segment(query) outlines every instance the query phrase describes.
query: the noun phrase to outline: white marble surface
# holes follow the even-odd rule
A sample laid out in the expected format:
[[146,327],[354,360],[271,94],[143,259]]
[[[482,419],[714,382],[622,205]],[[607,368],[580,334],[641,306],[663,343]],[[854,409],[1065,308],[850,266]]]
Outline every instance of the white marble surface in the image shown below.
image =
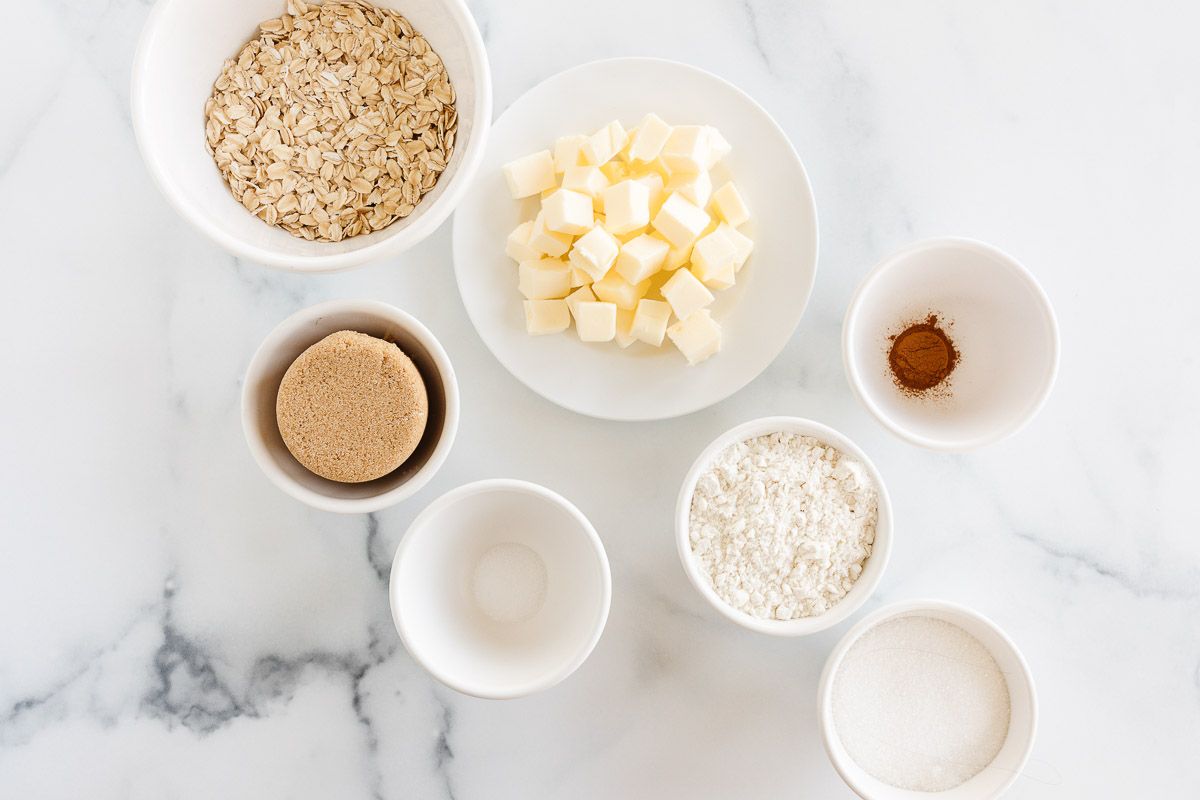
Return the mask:
[[[1200,10],[1179,2],[823,2],[613,0],[604,14],[585,4],[474,0],[495,73],[497,110],[543,77],[583,60],[623,54],[654,54],[706,66],[747,89],[781,120],[808,165],[818,201],[823,241],[816,294],[792,343],[770,370],[728,402],[665,424],[610,424],[577,417],[535,398],[496,364],[468,324],[452,279],[448,226],[404,257],[344,275],[300,278],[233,261],[169,210],[141,167],[130,132],[127,83],[132,50],[149,6],[134,0],[30,0],[6,4],[5,100],[0,119],[0,240],[4,241],[3,470],[0,533],[0,795],[6,798],[849,797],[821,750],[814,723],[815,683],[825,655],[845,627],[798,642],[756,637],[717,617],[689,587],[676,560],[670,525],[677,482],[697,451],[719,431],[755,415],[811,415],[855,437],[889,478],[899,523],[894,559],[873,604],[924,595],[967,603],[998,620],[1023,648],[1039,684],[1042,723],[1032,764],[1009,794],[1018,798],[1200,796],[1200,517],[1195,506],[1200,382],[1192,341],[1200,284],[1195,255],[1200,177]],[[591,659],[566,683],[537,697],[500,704],[461,697],[429,680],[400,647],[386,611],[385,582],[392,551],[414,513],[447,488],[488,475],[541,481],[570,497],[596,522],[612,560],[615,595],[608,629]],[[276,491],[256,469],[243,443],[237,411],[240,376],[260,338],[288,312],[322,299],[376,297],[413,311],[441,337],[458,367],[464,401],[460,438],[443,472],[407,505],[367,518],[312,512]],[[974,455],[948,456],[919,451],[889,436],[851,398],[838,349],[841,313],[857,280],[884,254],[915,238],[950,232],[978,237],[1010,250],[1039,276],[1059,310],[1064,358],[1057,388],[1041,416],[1018,437]]]

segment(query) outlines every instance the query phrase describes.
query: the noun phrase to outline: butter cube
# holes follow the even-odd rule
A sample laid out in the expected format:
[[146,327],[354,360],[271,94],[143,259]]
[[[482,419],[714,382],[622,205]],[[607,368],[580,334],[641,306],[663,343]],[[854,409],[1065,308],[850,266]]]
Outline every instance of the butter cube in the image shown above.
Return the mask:
[[588,138],[582,145],[581,150],[585,163],[594,166],[601,166],[607,163],[625,147],[627,135],[623,127],[619,121],[613,121]]
[[574,309],[574,313],[578,333],[581,340],[587,342],[599,342],[610,341],[615,337],[617,306],[610,302],[591,302],[585,301],[577,304]]
[[643,184],[630,180],[624,180],[605,189],[602,193],[605,215],[605,226],[612,234],[619,235],[631,232],[650,223],[649,189]]
[[719,289],[728,288],[732,280],[738,255],[733,243],[720,229],[700,238],[693,248],[691,261],[693,273],[707,286]]
[[710,218],[705,211],[677,193],[672,193],[667,198],[653,221],[653,227],[674,247],[689,247],[709,224]]
[[673,271],[688,263],[690,260],[692,247],[671,247],[665,260],[662,269],[665,271]]
[[591,196],[569,190],[559,189],[543,201],[542,210],[545,226],[548,230],[573,236],[583,234],[592,228],[594,220],[593,206]]
[[583,164],[582,147],[587,140],[585,135],[570,135],[561,137],[556,140],[553,152],[553,157],[556,173],[563,174],[567,169]]
[[530,232],[529,245],[537,251],[553,258],[557,258],[563,255],[568,251],[573,237],[571,235],[550,230],[546,227],[545,214],[540,210],[535,218]]
[[711,304],[715,298],[711,291],[689,269],[679,269],[672,274],[670,279],[661,287],[661,293],[677,317],[682,320]]
[[649,191],[649,203],[651,218],[658,213],[667,195],[664,178],[656,172],[649,171],[634,178],[635,181],[646,186]]
[[712,205],[719,218],[730,226],[736,228],[749,220],[750,214],[741,196],[733,182],[726,182],[712,194]]
[[636,339],[659,348],[663,341],[671,314],[671,307],[666,302],[648,299],[641,299],[637,306],[631,328],[631,333]]
[[753,241],[748,237],[726,223],[721,223],[715,232],[726,237],[731,243],[736,253],[735,265],[735,271],[740,271],[753,250]]
[[643,234],[622,245],[614,267],[616,272],[632,284],[637,284],[660,271],[670,248],[666,242],[654,236]]
[[599,168],[610,184],[617,183],[631,176],[631,171],[628,165],[623,162],[611,160]]
[[513,199],[520,199],[538,194],[556,185],[554,160],[549,150],[543,150],[515,160],[503,166],[502,171]]
[[672,128],[654,113],[649,113],[642,119],[631,139],[628,151],[629,161],[634,162],[651,162],[657,158],[671,134]]
[[[571,278],[570,285],[572,289],[584,286],[589,286],[593,281],[590,275],[572,264],[571,269]],[[569,263],[571,263],[569,258]]]
[[632,285],[613,270],[601,280],[592,284],[592,290],[599,300],[613,303],[619,308],[632,310],[636,308],[637,303],[649,290],[651,281],[647,280]]
[[542,335],[561,332],[567,329],[570,324],[570,314],[566,301],[559,299],[551,300],[524,300],[524,308],[527,332],[532,335]]
[[578,321],[578,316],[576,312],[576,307],[579,303],[586,302],[596,302],[596,297],[588,286],[584,286],[569,294],[565,299],[572,316]]
[[693,174],[706,170],[711,157],[710,136],[705,126],[690,125],[674,127],[661,150],[660,157],[673,175],[681,173]]
[[576,240],[569,257],[570,265],[588,275],[592,281],[598,281],[608,273],[619,254],[620,244],[612,234],[600,225],[595,225],[592,229]]
[[680,194],[698,207],[703,209],[707,206],[712,195],[712,181],[707,171],[702,171],[698,173],[674,175],[666,184],[666,191]]
[[570,266],[562,260],[542,258],[535,260],[521,262],[518,270],[519,280],[518,289],[528,300],[556,299],[565,297],[570,291]]
[[625,349],[632,345],[636,340],[632,334],[632,325],[635,313],[633,310],[618,308],[616,314],[616,329],[614,339],[620,348]]
[[710,126],[706,126],[709,149],[709,157],[705,168],[710,169],[732,150],[732,146],[729,143],[715,127]]
[[505,254],[519,263],[522,261],[539,259],[541,253],[528,244],[533,225],[533,221],[526,221],[520,225],[509,234],[506,241]]
[[606,176],[595,166],[575,166],[567,168],[564,173],[561,188],[586,195],[595,201],[599,199],[601,193],[610,183]]
[[670,326],[667,330],[667,335],[688,361],[689,365],[694,365],[721,351],[721,328],[712,318],[709,311],[705,308]]

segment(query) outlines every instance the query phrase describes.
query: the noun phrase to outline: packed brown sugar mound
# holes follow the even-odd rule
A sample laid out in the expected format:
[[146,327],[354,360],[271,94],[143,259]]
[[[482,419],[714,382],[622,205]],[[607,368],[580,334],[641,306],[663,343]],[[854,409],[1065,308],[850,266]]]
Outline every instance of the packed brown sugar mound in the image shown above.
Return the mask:
[[422,438],[428,419],[428,400],[426,389],[415,364],[394,344],[356,331],[342,331],[331,334],[307,349],[291,364],[280,384],[276,406],[278,427],[287,448],[303,466],[321,477],[340,482],[355,483],[373,480],[394,471],[413,453]]

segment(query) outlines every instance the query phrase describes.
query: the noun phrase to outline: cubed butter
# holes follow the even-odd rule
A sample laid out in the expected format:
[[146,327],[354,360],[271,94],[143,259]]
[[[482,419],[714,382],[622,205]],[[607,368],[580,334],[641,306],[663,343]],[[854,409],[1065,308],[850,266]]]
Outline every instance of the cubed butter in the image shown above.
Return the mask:
[[712,193],[712,206],[718,216],[722,221],[735,228],[747,222],[750,218],[749,211],[735,185],[731,180]]
[[616,272],[632,284],[640,283],[660,271],[670,248],[668,244],[663,240],[651,235],[642,234],[628,242],[622,244],[614,268]]
[[556,185],[554,160],[549,150],[543,150],[505,164],[502,170],[511,195],[515,200],[536,195]]
[[623,127],[619,121],[613,121],[588,138],[582,145],[581,150],[585,163],[596,166],[601,166],[607,163],[625,147],[627,135]]
[[619,235],[633,231],[648,224],[650,220],[649,199],[649,189],[641,183],[630,180],[624,180],[602,191],[605,216],[605,226],[612,234]]
[[570,266],[562,260],[544,258],[521,262],[518,269],[519,279],[518,289],[528,300],[557,299],[565,297],[570,291]]
[[672,176],[665,186],[667,192],[675,192],[683,196],[702,210],[707,206],[712,195],[712,182],[707,170],[692,174],[681,174]]
[[674,127],[662,148],[659,156],[673,175],[681,173],[694,174],[707,169],[711,155],[710,144],[710,137],[705,126],[686,125]]
[[662,301],[647,299],[641,299],[637,306],[631,328],[631,333],[636,339],[659,348],[663,341],[671,314],[671,306]]
[[585,194],[563,189],[559,189],[543,201],[542,208],[545,226],[548,230],[573,236],[585,233],[592,228],[594,221],[594,214],[592,198]]
[[650,287],[650,281],[646,280],[636,284],[631,284],[613,270],[601,280],[592,284],[592,290],[599,300],[613,303],[619,308],[632,310],[636,308],[637,302],[646,295]]
[[690,247],[710,222],[709,215],[686,198],[676,193],[672,193],[667,198],[653,221],[653,227],[674,247]]
[[556,173],[562,174],[568,169],[582,164],[582,146],[587,141],[587,137],[583,135],[571,135],[561,137],[556,140],[553,152],[553,157]]
[[578,319],[576,312],[576,305],[583,302],[596,302],[596,297],[588,286],[584,286],[577,289],[567,296],[565,300],[574,318]]
[[629,161],[634,162],[650,162],[657,158],[671,134],[672,128],[664,121],[654,113],[649,113],[642,119],[631,139],[628,151]]
[[711,169],[732,150],[731,146],[718,129],[712,126],[706,126],[709,153],[706,168]]
[[662,287],[661,293],[677,317],[682,320],[711,304],[715,298],[711,291],[688,269],[677,269]]
[[609,271],[619,254],[620,244],[612,234],[600,225],[595,225],[592,229],[576,240],[570,254],[569,259],[571,265],[587,274],[594,282],[604,277]]
[[667,195],[664,178],[656,172],[649,170],[633,179],[646,186],[649,191],[649,205],[651,218],[658,213]]
[[557,299],[550,300],[525,300],[524,305],[527,332],[532,335],[542,335],[562,332],[570,326],[570,312],[565,300]]
[[588,286],[594,281],[589,274],[575,266],[569,257],[569,263],[571,263],[571,279],[570,286],[573,289],[583,286]]
[[687,247],[671,247],[665,260],[662,269],[665,271],[671,271],[676,270],[689,262],[691,255],[691,246]]
[[610,184],[619,182],[631,176],[631,171],[628,165],[624,162],[611,160],[599,168]]
[[738,255],[733,242],[719,229],[700,238],[694,246],[691,259],[692,269],[700,280],[707,286],[718,289],[728,288],[725,282],[732,278]]
[[705,309],[697,312],[667,328],[667,335],[688,361],[689,365],[694,365],[719,352],[721,345],[721,330],[719,325],[713,320],[709,311]]
[[632,325],[635,313],[633,310],[624,309],[618,308],[616,314],[616,329],[614,339],[620,348],[626,349],[636,341],[632,334]]
[[539,211],[533,222],[530,234],[529,245],[538,252],[554,258],[558,258],[566,253],[570,247],[573,236],[549,230],[546,226],[544,212]]
[[749,257],[753,250],[753,241],[748,237],[726,223],[722,223],[718,227],[716,232],[726,237],[731,243],[736,253],[735,265],[735,271],[740,271]]
[[577,304],[574,309],[577,330],[581,340],[587,342],[603,342],[610,341],[615,337],[617,306],[610,302],[585,301]]
[[575,166],[568,167],[563,176],[561,187],[566,190],[577,192],[591,197],[594,201],[598,199],[603,189],[609,185],[609,181],[599,168],[592,166]]
[[519,263],[528,260],[535,260],[542,254],[530,245],[529,241],[533,226],[533,221],[526,221],[520,225],[509,234],[506,241],[505,254]]

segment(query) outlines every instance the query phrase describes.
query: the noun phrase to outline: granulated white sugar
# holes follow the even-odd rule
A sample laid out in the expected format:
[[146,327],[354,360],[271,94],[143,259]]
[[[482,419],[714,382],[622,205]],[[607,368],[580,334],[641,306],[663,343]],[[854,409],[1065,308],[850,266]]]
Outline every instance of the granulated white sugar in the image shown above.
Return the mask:
[[1005,743],[1010,719],[1010,699],[1006,679],[991,654],[979,641],[957,625],[931,617],[914,615],[897,618],[873,627],[849,648],[833,680],[832,709],[837,735],[852,759],[875,778],[899,788],[930,792],[943,791],[964,783],[988,766]]
[[544,562],[537,552],[523,544],[511,542],[494,545],[482,555],[475,567],[472,579],[473,596],[480,611],[495,622],[512,623],[527,621],[539,612],[545,602],[547,574]]

